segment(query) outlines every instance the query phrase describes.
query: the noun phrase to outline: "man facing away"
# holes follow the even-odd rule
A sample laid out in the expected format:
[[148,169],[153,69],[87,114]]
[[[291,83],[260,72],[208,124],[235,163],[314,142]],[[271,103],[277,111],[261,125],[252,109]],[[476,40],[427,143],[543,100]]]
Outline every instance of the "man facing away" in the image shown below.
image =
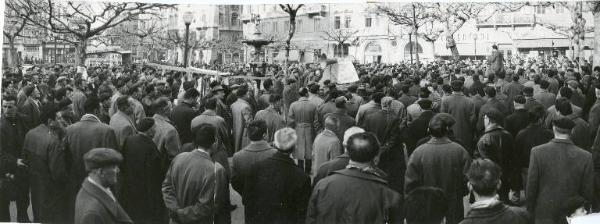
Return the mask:
[[348,153],[350,157],[350,161],[346,169],[340,170],[318,182],[314,188],[309,203],[306,224],[317,223],[402,223],[401,196],[389,187],[384,178],[386,174],[374,166],[374,160],[379,152],[379,146],[376,137],[370,133],[360,133],[351,136],[348,142]]
[[592,155],[588,152],[576,146],[570,138],[572,128],[575,127],[575,122],[568,118],[563,117],[553,121],[553,128],[554,138],[550,142],[533,148],[531,153],[526,190],[527,200],[527,209],[534,218],[536,224],[548,224],[558,223],[554,216],[558,212],[562,205],[569,197],[580,196],[589,201],[593,200],[594,182]]
[[210,156],[213,144],[216,138],[216,132],[214,126],[207,124],[202,124],[194,130],[194,143],[195,149],[190,152],[185,152],[176,156],[173,160],[162,185],[162,192],[164,201],[169,214],[171,223],[211,223],[216,222],[216,214],[222,206],[230,206],[222,203],[224,196],[230,192],[225,192],[226,182],[226,172],[223,166],[218,163],[213,162]]

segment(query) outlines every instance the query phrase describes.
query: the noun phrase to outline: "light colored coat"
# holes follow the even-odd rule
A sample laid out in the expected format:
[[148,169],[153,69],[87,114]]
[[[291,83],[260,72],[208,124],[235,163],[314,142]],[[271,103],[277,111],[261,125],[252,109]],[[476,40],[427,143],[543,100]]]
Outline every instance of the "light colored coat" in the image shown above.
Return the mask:
[[171,123],[169,119],[159,114],[155,114],[153,117],[155,121],[155,134],[153,140],[157,146],[159,152],[163,155],[166,153],[168,156],[169,160],[179,154],[181,145],[177,130],[175,128]]
[[313,155],[312,170],[311,178],[315,176],[318,169],[322,164],[335,158],[343,153],[340,141],[334,132],[325,128],[315,139],[313,145]]
[[109,125],[115,132],[119,148],[119,150],[122,149],[124,141],[127,137],[133,135],[137,134],[137,131],[134,123],[129,116],[124,113],[120,111],[119,111],[113,115],[110,120]]
[[253,119],[253,112],[251,107],[249,103],[244,99],[238,98],[237,101],[232,104],[231,107],[233,118],[233,129],[232,131],[235,143],[234,147],[236,152],[240,150],[250,143],[247,134],[247,126]]
[[295,128],[298,138],[296,146],[293,153],[294,158],[301,160],[310,160],[312,156],[312,146],[314,135],[315,128],[314,127],[315,121],[317,114],[317,107],[313,104],[305,97],[301,97],[299,100],[291,104],[290,106],[288,118],[288,125]]
[[283,116],[277,111],[273,108],[269,107],[263,110],[259,111],[258,111],[254,119],[257,120],[263,120],[266,122],[267,126],[267,142],[273,142],[274,138],[274,133],[278,130],[285,127],[285,121]]

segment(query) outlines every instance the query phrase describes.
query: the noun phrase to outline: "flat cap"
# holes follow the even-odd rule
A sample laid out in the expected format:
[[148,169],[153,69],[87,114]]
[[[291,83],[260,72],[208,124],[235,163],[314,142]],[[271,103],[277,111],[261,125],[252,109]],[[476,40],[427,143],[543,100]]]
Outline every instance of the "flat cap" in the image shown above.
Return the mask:
[[552,122],[553,126],[557,127],[558,128],[570,130],[575,126],[575,122],[570,119],[566,117],[562,117],[560,118],[554,119]]
[[296,144],[297,140],[297,135],[295,130],[291,128],[287,127],[286,127],[275,132],[274,137],[274,144],[277,148],[278,150],[283,151],[288,151],[293,148]]
[[101,168],[113,165],[118,165],[123,159],[122,155],[114,149],[104,148],[95,148],[84,154],[84,162],[86,170],[89,171],[94,169]]

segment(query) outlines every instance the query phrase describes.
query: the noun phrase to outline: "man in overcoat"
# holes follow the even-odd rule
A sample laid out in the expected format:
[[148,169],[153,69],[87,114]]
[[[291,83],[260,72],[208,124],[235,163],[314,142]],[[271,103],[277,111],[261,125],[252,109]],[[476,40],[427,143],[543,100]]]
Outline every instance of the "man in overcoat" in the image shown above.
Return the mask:
[[95,148],[101,148],[118,149],[118,143],[116,139],[115,131],[109,126],[102,123],[96,115],[99,105],[98,101],[93,98],[88,98],[84,107],[86,112],[80,121],[67,127],[64,142],[65,146],[66,166],[68,180],[67,189],[67,198],[67,212],[69,212],[68,218],[74,217],[72,212],[75,211],[75,197],[80,188],[83,181],[87,175],[83,159],[85,153]]
[[117,223],[134,223],[125,211],[120,205],[110,189],[113,186],[117,183],[119,169],[118,165],[123,159],[120,153],[115,150],[107,148],[95,148],[86,153],[83,158],[85,162],[85,167],[89,174],[87,178],[83,181],[81,188],[77,194],[74,219],[74,224],[94,224]]
[[265,121],[267,126],[266,141],[269,142],[273,142],[273,137],[275,132],[281,128],[285,127],[285,120],[284,116],[280,112],[281,108],[281,96],[278,94],[269,94],[268,107],[262,110],[258,111],[255,117],[255,120],[261,120]]
[[121,151],[123,156],[123,162],[121,165],[121,196],[120,200],[122,205],[125,210],[136,223],[161,223],[166,221],[166,214],[160,186],[163,180],[161,163],[158,149],[152,139],[155,132],[155,123],[153,118],[144,118],[136,125],[139,133],[126,138]]
[[309,176],[305,174],[303,170],[296,166],[290,155],[296,145],[297,137],[294,130],[290,128],[283,128],[275,133],[275,139],[274,143],[277,151],[269,157],[256,163],[251,169],[246,177],[246,183],[244,187],[245,221],[250,224],[255,223],[303,223],[306,215],[306,210],[311,188]]
[[347,109],[347,101],[346,97],[342,96],[341,96],[335,99],[336,108],[336,111],[331,113],[326,114],[323,119],[327,119],[327,117],[333,117],[337,119],[339,123],[337,128],[335,132],[337,136],[340,140],[344,138],[344,134],[347,129],[353,126],[355,126],[355,122],[354,118],[349,115]]
[[193,141],[192,133],[190,125],[192,120],[198,115],[198,111],[194,108],[196,105],[197,99],[200,94],[195,88],[191,88],[187,90],[183,96],[183,100],[176,105],[173,109],[170,118],[172,121],[178,132],[181,144],[190,143]]
[[553,128],[554,138],[550,142],[533,148],[530,159],[528,180],[526,188],[527,202],[527,209],[534,218],[536,224],[547,224],[562,223],[555,219],[558,212],[564,202],[568,199],[575,196],[579,196],[589,201],[593,201],[594,191],[594,167],[591,154],[575,145],[570,139],[571,129],[575,127],[575,123],[571,119],[565,118],[560,118],[553,121]]
[[453,93],[445,98],[442,99],[441,112],[450,114],[454,118],[455,124],[452,126],[453,132],[456,137],[462,144],[466,146],[467,151],[472,152],[474,139],[474,121],[476,121],[474,111],[474,105],[471,99],[464,95],[462,91],[463,85],[462,81],[456,80],[452,82],[452,89]]
[[176,129],[168,117],[172,109],[172,104],[169,99],[165,97],[161,97],[156,100],[153,105],[155,112],[153,117],[155,122],[155,132],[153,140],[157,147],[160,154],[162,166],[163,174],[164,175],[172,159],[181,152],[180,150],[181,146],[180,139],[178,133]]
[[341,144],[335,133],[339,122],[335,117],[329,117],[325,119],[323,131],[317,135],[314,141],[313,146],[313,164],[311,176],[313,178],[316,174],[318,169],[322,164],[335,158],[343,153],[342,145]]
[[295,129],[298,136],[297,146],[294,149],[293,157],[297,159],[300,166],[304,168],[306,173],[310,173],[312,154],[312,146],[315,135],[315,127],[317,116],[317,107],[308,100],[308,89],[304,87],[299,90],[300,99],[290,105],[287,123],[289,126]]
[[348,141],[348,153],[351,158],[347,168],[335,172],[317,183],[313,190],[308,206],[306,224],[319,223],[403,223],[403,212],[401,208],[401,195],[390,188],[384,178],[386,174],[375,166],[373,161],[379,150],[379,145],[374,135],[370,133],[353,134]]
[[448,137],[448,133],[455,122],[453,117],[446,113],[441,113],[434,116],[429,123],[429,131],[432,137],[428,142],[418,147],[410,157],[407,167],[404,192],[406,196],[415,188],[423,186],[437,187],[442,189],[446,195],[448,204],[448,209],[446,215],[446,221],[450,224],[455,224],[460,222],[464,218],[463,207],[463,198],[467,193],[466,182],[464,174],[468,167],[470,159],[469,153],[459,144],[451,141]]
[[119,97],[116,101],[117,111],[116,113],[112,115],[109,125],[115,132],[119,148],[118,149],[122,148],[124,140],[129,136],[137,134],[137,131],[135,127],[135,122],[132,120],[133,108],[129,101],[130,96],[124,95]]
[[216,128],[217,132],[217,141],[216,146],[222,151],[226,153],[233,148],[233,144],[230,131],[224,118],[220,116],[216,113],[216,109],[218,104],[218,98],[211,98],[204,104],[205,110],[203,113],[192,119],[191,124],[191,131],[202,124],[211,124]]
[[64,222],[67,220],[65,214],[65,191],[64,187],[65,181],[65,164],[64,149],[62,143],[62,139],[64,136],[64,131],[60,126],[57,120],[58,107],[48,104],[41,107],[42,112],[40,117],[43,123],[31,130],[26,134],[23,146],[23,157],[27,164],[29,169],[31,192],[31,198],[34,221],[44,223]]
[[234,153],[240,150],[250,143],[247,134],[247,125],[252,121],[254,117],[253,110],[251,106],[248,101],[249,97],[248,87],[243,86],[238,89],[236,93],[238,97],[236,101],[231,105],[231,107],[233,118],[233,127],[234,147]]

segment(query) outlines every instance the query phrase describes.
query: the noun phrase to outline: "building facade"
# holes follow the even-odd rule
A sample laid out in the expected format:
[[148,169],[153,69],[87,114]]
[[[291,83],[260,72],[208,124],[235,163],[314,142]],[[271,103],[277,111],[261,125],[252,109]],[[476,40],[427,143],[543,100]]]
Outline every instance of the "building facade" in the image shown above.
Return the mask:
[[[298,11],[296,18],[296,31],[291,42],[290,61],[309,62],[318,60],[319,55],[325,54],[328,58],[337,57],[349,57],[358,62],[363,63],[377,62],[384,63],[396,63],[410,60],[411,45],[414,52],[419,51],[421,59],[428,60],[434,57],[426,52],[432,52],[429,45],[422,44],[424,40],[409,42],[408,32],[403,31],[402,27],[392,24],[386,16],[375,13],[370,10],[369,4],[307,4]],[[246,37],[254,32],[254,18],[259,17],[258,29],[266,38],[272,38],[275,42],[266,47],[265,52],[267,62],[285,61],[285,41],[287,37],[289,28],[289,16],[276,4],[265,5],[246,5],[241,16],[244,23],[244,33]],[[345,38],[344,44],[339,43]]]

